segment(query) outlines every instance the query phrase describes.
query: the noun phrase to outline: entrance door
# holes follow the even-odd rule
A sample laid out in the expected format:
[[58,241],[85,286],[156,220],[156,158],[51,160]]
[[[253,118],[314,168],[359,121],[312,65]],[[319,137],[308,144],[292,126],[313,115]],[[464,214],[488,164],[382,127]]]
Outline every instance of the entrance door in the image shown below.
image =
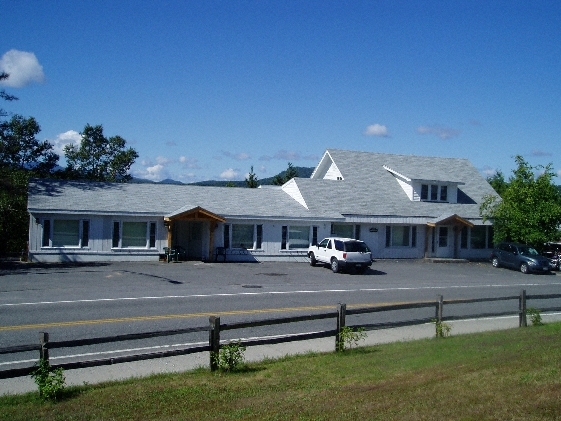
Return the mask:
[[437,257],[446,258],[454,258],[454,241],[452,236],[453,231],[450,227],[446,226],[437,226],[435,231],[436,231],[436,250]]
[[203,256],[202,251],[202,236],[203,226],[202,222],[188,222],[188,228],[187,239],[188,237],[187,246],[187,259],[202,259]]

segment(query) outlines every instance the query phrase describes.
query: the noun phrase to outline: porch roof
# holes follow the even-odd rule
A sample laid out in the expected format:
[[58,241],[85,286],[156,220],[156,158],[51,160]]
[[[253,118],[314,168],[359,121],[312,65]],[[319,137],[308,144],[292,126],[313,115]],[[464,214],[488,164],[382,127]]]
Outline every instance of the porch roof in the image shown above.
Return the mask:
[[473,223],[463,218],[456,214],[445,214],[426,222],[429,227],[434,227],[438,225],[444,225],[455,224],[464,225],[469,227],[473,227],[474,225]]

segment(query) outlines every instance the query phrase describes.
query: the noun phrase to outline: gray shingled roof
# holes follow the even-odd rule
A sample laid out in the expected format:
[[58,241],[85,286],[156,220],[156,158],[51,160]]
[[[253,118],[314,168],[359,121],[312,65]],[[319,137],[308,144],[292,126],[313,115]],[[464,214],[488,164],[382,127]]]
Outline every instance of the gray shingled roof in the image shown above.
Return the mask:
[[[397,155],[329,149],[329,153],[345,179],[343,180],[297,179],[296,182],[304,199],[310,210],[337,211],[345,215],[423,217],[435,218],[447,214],[457,214],[463,218],[479,219],[479,205],[486,194],[495,194],[494,190],[468,160],[462,159]],[[385,165],[412,179],[435,180],[465,183],[459,186],[459,204],[422,202],[414,202],[409,199],[392,174],[383,167]]]
[[[429,219],[455,214],[467,219],[479,219],[479,205],[486,194],[496,194],[492,188],[468,160],[462,159],[396,155],[329,149],[329,153],[343,175],[344,180],[294,179],[308,207],[304,207],[282,190],[277,188],[266,188],[258,189],[209,187],[182,185],[84,182],[53,180],[34,180],[30,181],[28,206],[29,212],[51,212],[91,214],[174,215],[199,206],[211,212],[226,218],[283,218],[336,220],[343,215],[411,217],[421,217]],[[462,183],[459,187],[459,203],[455,204],[410,201],[392,174],[384,169],[384,165],[412,179],[435,180]]]
[[185,185],[87,182],[52,180],[31,180],[29,188],[28,208],[30,212],[54,212],[96,214],[129,214],[162,216],[175,214],[199,206],[211,212],[224,217],[309,218],[321,218],[324,213],[315,214],[305,208],[280,189],[259,189],[193,186]]

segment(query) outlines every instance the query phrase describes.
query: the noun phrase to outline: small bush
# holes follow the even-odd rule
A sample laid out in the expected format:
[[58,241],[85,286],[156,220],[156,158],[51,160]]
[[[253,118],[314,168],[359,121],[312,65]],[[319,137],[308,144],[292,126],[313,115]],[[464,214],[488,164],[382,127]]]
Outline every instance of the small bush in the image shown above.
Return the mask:
[[541,313],[539,309],[533,308],[528,308],[526,311],[527,315],[530,316],[530,319],[533,326],[540,326],[544,324],[542,320]]
[[65,378],[62,368],[54,369],[50,366],[49,361],[45,359],[40,359],[36,365],[35,363],[35,368],[31,375],[34,381],[38,385],[40,397],[44,400],[55,402],[62,394],[65,388]]
[[354,347],[358,346],[358,343],[366,338],[366,333],[362,327],[354,329],[348,326],[344,326],[341,330],[339,336],[339,340],[337,344],[337,351],[344,351],[347,349],[351,349],[354,345]]
[[243,364],[244,360],[244,355],[246,347],[242,345],[240,341],[235,341],[221,346],[218,355],[212,355],[220,371],[226,372],[230,372],[236,370],[239,366]]
[[435,319],[434,321],[436,330],[435,335],[438,338],[443,338],[449,336],[452,328],[449,324],[446,323]]

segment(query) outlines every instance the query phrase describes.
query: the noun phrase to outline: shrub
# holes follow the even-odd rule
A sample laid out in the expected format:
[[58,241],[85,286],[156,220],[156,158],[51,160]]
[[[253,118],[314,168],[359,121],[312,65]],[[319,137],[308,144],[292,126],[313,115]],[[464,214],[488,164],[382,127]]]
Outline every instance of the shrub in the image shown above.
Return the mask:
[[361,327],[354,329],[348,326],[344,326],[341,330],[339,336],[339,340],[337,344],[337,351],[344,351],[347,349],[358,346],[358,342],[366,338],[366,334],[363,327]]
[[449,336],[452,328],[449,324],[446,323],[435,319],[433,321],[435,324],[436,331],[435,336],[438,338],[443,338]]
[[50,366],[49,361],[45,359],[40,359],[36,365],[35,363],[35,368],[31,375],[34,381],[38,385],[40,397],[44,400],[55,402],[61,395],[65,387],[65,378],[62,368],[54,369]]
[[235,341],[221,346],[218,355],[212,355],[220,371],[229,372],[236,370],[244,361],[244,355],[246,347],[242,345],[240,341]]
[[530,319],[533,326],[539,326],[544,324],[542,321],[541,313],[539,309],[533,308],[528,308],[526,311],[527,315],[530,316]]

